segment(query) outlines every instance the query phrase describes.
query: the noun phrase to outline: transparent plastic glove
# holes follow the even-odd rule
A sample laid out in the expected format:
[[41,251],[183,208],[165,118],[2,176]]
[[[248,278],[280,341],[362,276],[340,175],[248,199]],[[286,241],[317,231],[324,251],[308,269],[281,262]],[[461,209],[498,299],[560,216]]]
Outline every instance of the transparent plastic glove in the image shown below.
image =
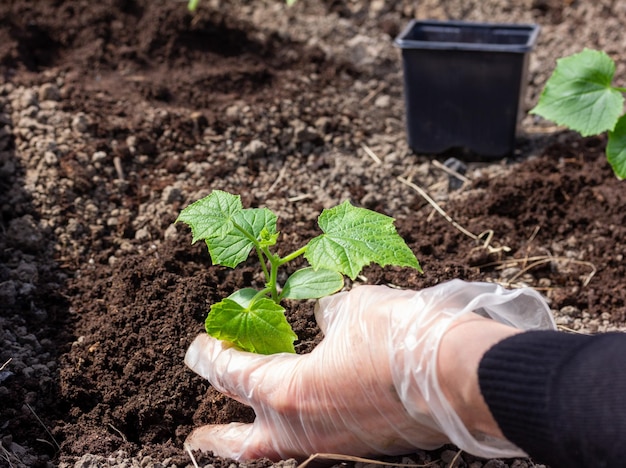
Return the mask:
[[209,380],[216,389],[253,408],[257,416],[253,424],[236,423],[204,426],[193,431],[186,441],[189,448],[212,452],[223,457],[244,460],[266,457],[273,459],[301,458],[320,452],[359,455],[389,455],[409,453],[415,449],[434,449],[450,441],[473,455],[488,457],[525,456],[524,452],[505,440],[470,433],[444,396],[437,379],[437,353],[442,336],[460,318],[474,312],[520,329],[549,329],[555,326],[548,307],[539,294],[529,289],[508,290],[491,283],[471,283],[455,280],[421,291],[399,290],[381,286],[362,286],[319,300],[315,316],[326,337],[309,355],[281,354],[265,356],[240,351],[206,335],[198,336],[187,351],[185,362],[192,370]]

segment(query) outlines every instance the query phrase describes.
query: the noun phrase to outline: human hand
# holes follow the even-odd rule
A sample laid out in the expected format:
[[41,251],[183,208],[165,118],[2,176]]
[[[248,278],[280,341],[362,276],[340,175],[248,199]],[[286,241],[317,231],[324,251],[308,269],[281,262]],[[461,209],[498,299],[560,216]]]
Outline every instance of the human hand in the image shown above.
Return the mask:
[[[326,338],[308,355],[281,354],[266,356],[244,352],[206,335],[198,336],[188,350],[185,361],[190,368],[210,381],[216,389],[253,408],[257,416],[253,424],[208,425],[197,429],[186,440],[190,448],[213,452],[219,456],[243,460],[266,457],[271,459],[302,458],[314,453],[325,452],[364,455],[409,453],[416,448],[433,449],[451,441],[468,451],[480,456],[520,456],[524,453],[505,441],[483,433],[473,434],[474,427],[448,401],[454,393],[441,388],[438,373],[443,364],[438,361],[440,343],[448,330],[475,327],[476,321],[495,322],[478,316],[474,311],[518,328],[550,328],[553,324],[545,305],[537,294],[529,290],[507,291],[493,284],[464,282],[457,280],[419,291],[396,290],[382,286],[360,286],[348,292],[321,299],[316,310],[316,318]],[[444,383],[454,385],[455,379],[446,379]],[[516,328],[504,327],[511,334]]]

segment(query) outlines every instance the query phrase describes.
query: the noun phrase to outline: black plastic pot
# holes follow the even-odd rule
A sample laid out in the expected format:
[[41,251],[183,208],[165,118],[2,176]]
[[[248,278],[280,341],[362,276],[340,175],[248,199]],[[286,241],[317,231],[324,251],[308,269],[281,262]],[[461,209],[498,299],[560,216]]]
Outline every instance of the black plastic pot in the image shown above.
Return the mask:
[[460,22],[419,21],[413,20],[396,39],[395,43],[402,51],[408,144],[414,151],[424,153],[439,153],[452,148],[463,148],[479,155],[493,157],[505,156],[514,150],[517,127],[525,96],[529,52],[534,46],[539,30],[538,25],[515,25]]

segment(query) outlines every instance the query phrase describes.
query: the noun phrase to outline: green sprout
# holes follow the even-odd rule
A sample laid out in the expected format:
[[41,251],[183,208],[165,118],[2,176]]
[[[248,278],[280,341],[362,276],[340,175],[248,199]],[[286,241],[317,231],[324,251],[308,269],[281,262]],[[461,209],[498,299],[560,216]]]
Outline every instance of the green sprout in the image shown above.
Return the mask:
[[626,92],[626,88],[613,86],[613,79],[616,67],[614,62],[605,52],[587,49],[581,52],[558,60],[556,68],[547,82],[536,107],[531,112],[578,132],[583,136],[598,135],[608,130],[608,141],[606,151],[607,158],[618,178],[622,179],[626,178],[626,117],[624,113],[624,98],[622,94]]
[[[393,218],[367,209],[355,207],[347,201],[333,208],[323,210],[318,219],[318,225],[323,233],[312,239],[304,246],[282,257],[272,251],[278,242],[277,216],[267,208],[243,208],[240,196],[217,190],[182,210],[176,222],[185,222],[192,230],[192,243],[204,239],[213,264],[233,268],[245,261],[253,250],[259,259],[265,280],[264,289],[243,288],[212,306],[205,322],[205,329],[210,336],[233,343],[243,350],[264,354],[295,351],[293,343],[297,338],[286,319],[285,310],[279,303],[284,299],[317,299],[336,292],[344,287],[344,274],[354,280],[363,268],[371,263],[409,267],[422,271],[418,261],[413,253],[396,231]],[[294,271],[281,286],[278,280],[279,269],[300,256],[304,257],[310,265]]]

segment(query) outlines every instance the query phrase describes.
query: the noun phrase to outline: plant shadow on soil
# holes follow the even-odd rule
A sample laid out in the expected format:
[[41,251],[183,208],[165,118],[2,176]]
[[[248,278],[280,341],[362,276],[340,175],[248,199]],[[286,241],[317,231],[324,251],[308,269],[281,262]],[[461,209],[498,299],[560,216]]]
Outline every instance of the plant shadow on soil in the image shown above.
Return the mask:
[[[206,9],[193,18],[178,3],[108,0],[100,2],[42,1],[36,10],[24,0],[0,5],[0,16],[9,20],[0,30],[0,65],[5,82],[2,89],[1,143],[0,194],[2,213],[0,236],[0,328],[7,346],[0,353],[0,366],[12,358],[1,375],[0,437],[11,466],[34,466],[75,461],[87,453],[107,458],[119,450],[185,467],[190,462],[181,445],[192,428],[203,424],[253,420],[253,411],[215,391],[183,365],[184,352],[201,329],[209,305],[241,287],[263,286],[252,260],[236,270],[212,266],[204,245],[190,245],[191,236],[183,226],[171,226],[181,208],[203,190],[213,186],[241,192],[245,206],[262,204],[271,188],[284,197],[304,182],[297,175],[283,177],[277,187],[276,167],[298,167],[331,181],[326,189],[337,197],[346,193],[366,207],[395,215],[397,228],[424,266],[424,276],[404,269],[368,267],[362,272],[368,283],[423,288],[454,278],[527,284],[541,290],[571,327],[587,324],[590,331],[625,324],[626,292],[621,286],[626,229],[623,185],[613,176],[604,156],[605,138],[582,139],[568,132],[524,141],[514,172],[474,177],[470,187],[446,200],[444,209],[460,224],[475,234],[493,229],[495,250],[484,249],[435,214],[421,197],[406,190],[397,205],[389,206],[398,192],[377,194],[367,185],[372,174],[357,171],[346,182],[333,174],[355,161],[326,155],[336,145],[342,154],[355,154],[362,147],[351,125],[358,120],[369,135],[385,134],[391,113],[371,119],[345,103],[341,91],[355,81],[384,76],[389,70],[382,67],[368,74],[347,60],[329,58],[320,46],[298,43],[239,18],[237,7]],[[314,217],[328,202],[311,196],[302,202],[307,208],[286,206],[280,218],[284,250],[289,252],[319,233]],[[289,318],[298,336],[297,352],[309,352],[322,337],[313,319],[313,302],[289,303]],[[24,117],[39,121],[49,108],[71,117],[71,132],[50,134]],[[43,138],[57,138],[58,145],[44,165],[27,151]],[[398,75],[364,90],[359,102],[386,85],[399,101]],[[397,31],[407,18],[403,13],[387,11],[388,27]],[[440,458],[443,451],[417,452],[412,459],[419,464]],[[350,17],[348,3],[330,2],[319,7]],[[228,467],[230,461],[198,453],[198,462]],[[60,96],[47,101],[42,90],[52,82]],[[243,144],[254,138],[266,143],[254,151]],[[306,121],[302,128],[287,131],[296,118]],[[82,131],[73,123],[85,114],[87,123]],[[416,166],[429,159],[407,154]],[[29,101],[25,97],[32,88],[40,92]],[[240,144],[237,151],[228,148],[230,139]],[[476,460],[463,454],[463,464]]]

